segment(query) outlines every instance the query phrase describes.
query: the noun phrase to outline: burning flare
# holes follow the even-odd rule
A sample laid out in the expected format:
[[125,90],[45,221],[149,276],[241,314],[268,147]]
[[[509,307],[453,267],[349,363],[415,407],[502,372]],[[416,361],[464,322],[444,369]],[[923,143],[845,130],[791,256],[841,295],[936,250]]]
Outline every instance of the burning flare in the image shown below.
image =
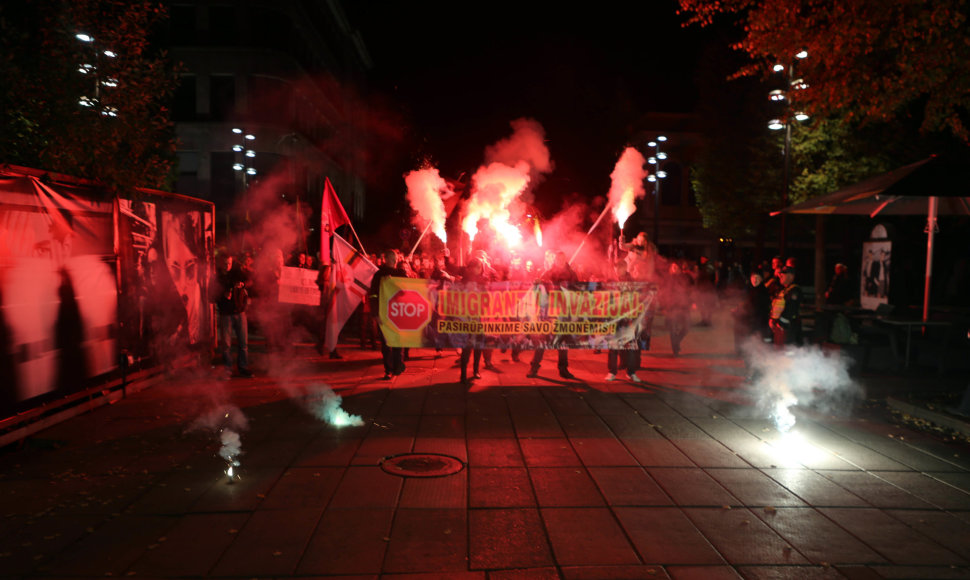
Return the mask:
[[646,160],[639,151],[632,147],[627,147],[623,152],[611,175],[612,183],[608,196],[610,205],[613,209],[613,214],[620,228],[624,226],[625,222],[635,210],[635,199],[642,199],[646,193],[642,183],[649,173],[645,168]]
[[742,350],[752,372],[752,377],[749,387],[758,407],[770,417],[779,432],[786,433],[795,425],[796,418],[792,411],[795,406],[807,406],[831,412],[844,411],[851,408],[851,400],[860,395],[861,389],[851,378],[848,372],[849,361],[843,359],[836,353],[827,353],[815,346],[791,347],[781,350],[768,347],[756,337],[744,343]]
[[530,181],[528,162],[520,161],[513,167],[496,162],[479,169],[472,178],[473,194],[465,209],[465,216],[462,222],[462,228],[473,240],[478,232],[478,221],[485,219],[497,233],[511,245],[521,242],[522,235],[518,228],[510,222],[511,214],[509,208],[513,201],[524,192]]
[[419,224],[422,228],[430,223],[431,230],[442,242],[446,242],[445,222],[447,217],[444,205],[443,199],[455,195],[448,184],[440,175],[438,169],[431,167],[427,167],[422,169],[410,171],[405,177],[407,188],[407,197],[412,208],[424,223]]
[[342,397],[338,395],[329,387],[325,385],[315,385],[309,388],[306,398],[306,403],[310,411],[317,419],[325,421],[334,427],[355,426],[361,426],[365,423],[360,416],[350,414],[341,408]]
[[526,198],[531,188],[536,186],[544,175],[552,171],[554,167],[546,144],[544,128],[534,119],[521,118],[510,122],[513,134],[486,148],[484,164],[478,169],[472,178],[472,194],[464,209],[465,215],[462,221],[462,229],[473,240],[478,232],[478,223],[484,219],[509,246],[518,245],[522,240],[522,234],[518,227],[512,223],[513,218],[520,218],[522,213],[512,216],[513,212],[519,212],[530,200]]

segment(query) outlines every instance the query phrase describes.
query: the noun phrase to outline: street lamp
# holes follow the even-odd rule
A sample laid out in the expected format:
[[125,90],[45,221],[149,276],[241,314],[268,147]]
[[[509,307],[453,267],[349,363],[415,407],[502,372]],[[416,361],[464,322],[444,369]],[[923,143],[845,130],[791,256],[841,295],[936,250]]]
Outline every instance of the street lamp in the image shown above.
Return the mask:
[[660,180],[667,178],[667,172],[660,169],[661,162],[667,159],[667,154],[661,150],[661,144],[667,140],[666,136],[658,135],[655,140],[648,142],[647,146],[654,149],[653,155],[647,158],[648,163],[655,166],[653,171],[646,179],[654,184],[654,227],[653,242],[655,246],[659,247]]
[[[780,103],[784,105],[784,115],[780,118],[771,119],[768,124],[769,129],[775,131],[785,129],[783,179],[783,207],[787,207],[789,203],[790,183],[790,165],[791,129],[793,121],[803,122],[809,119],[808,115],[802,111],[793,111],[794,92],[808,88],[808,84],[801,78],[794,78],[794,66],[795,62],[793,59],[787,66],[783,64],[775,64],[772,70],[781,73],[787,70],[787,82],[784,89],[776,89],[769,92],[769,101]],[[787,215],[782,212],[780,228],[780,254],[784,255],[786,251],[787,239]],[[807,51],[803,50],[794,55],[794,59],[803,59],[808,57]]]
[[104,75],[102,70],[102,58],[114,59],[119,55],[112,50],[98,46],[93,36],[85,33],[76,33],[75,38],[83,43],[91,46],[94,50],[94,63],[86,62],[80,64],[77,69],[80,74],[93,76],[94,82],[94,97],[84,95],[79,98],[79,105],[99,112],[102,116],[111,117],[117,117],[119,109],[102,103],[102,94],[103,88],[116,88],[119,83],[117,78]]
[[[256,153],[253,147],[256,138],[254,134],[249,133],[238,127],[235,127],[231,130],[236,137],[236,141],[233,146],[232,149],[235,154],[235,160],[233,166],[234,171],[238,171],[242,179],[243,189],[243,199],[248,202],[248,190],[250,177],[256,175],[257,171],[254,165],[255,163]],[[249,221],[248,203],[247,202],[246,217],[247,221]]]

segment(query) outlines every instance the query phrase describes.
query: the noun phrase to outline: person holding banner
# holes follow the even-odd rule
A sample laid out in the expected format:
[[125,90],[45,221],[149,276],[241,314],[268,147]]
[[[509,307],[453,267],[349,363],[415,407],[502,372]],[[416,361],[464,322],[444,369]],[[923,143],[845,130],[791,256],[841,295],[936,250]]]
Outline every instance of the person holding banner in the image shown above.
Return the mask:
[[[473,379],[480,379],[479,365],[484,353],[485,359],[485,368],[495,371],[495,367],[491,364],[491,349],[483,349],[478,346],[465,346],[461,348],[460,359],[461,372],[460,379],[461,384],[469,384],[467,376],[467,370],[469,359],[473,357]],[[479,250],[466,266],[462,276],[462,282],[468,284],[479,284],[483,286],[494,279],[493,272],[488,265],[487,256],[483,251]],[[478,342],[475,337],[470,337],[470,342]]]
[[[640,368],[641,361],[640,338],[635,336],[636,348],[632,350],[609,349],[607,359],[608,373],[605,378],[606,381],[615,381],[619,365],[619,361],[622,357],[624,367],[630,380],[636,383],[642,382],[640,378],[636,375],[636,371]],[[623,261],[617,261],[615,268],[616,272],[615,280],[622,282],[632,282],[633,278],[628,272],[626,263]]]
[[[397,251],[390,249],[383,252],[384,262],[373,275],[368,297],[371,301],[372,312],[376,313],[380,312],[381,297],[380,293],[381,283],[383,279],[390,276],[399,277],[408,277],[404,269],[398,266],[399,256]],[[383,330],[378,327],[378,336],[381,346],[382,357],[385,373],[382,380],[388,380],[403,373],[405,369],[403,357],[403,349],[399,347],[389,347],[383,333]]]
[[[573,283],[577,282],[577,276],[569,265],[567,256],[562,250],[554,253],[552,264],[540,277],[540,281],[555,285]],[[558,349],[558,368],[560,377],[567,379],[577,379],[568,369],[568,349]],[[526,376],[530,378],[536,378],[546,349],[536,348],[530,364],[530,369]]]

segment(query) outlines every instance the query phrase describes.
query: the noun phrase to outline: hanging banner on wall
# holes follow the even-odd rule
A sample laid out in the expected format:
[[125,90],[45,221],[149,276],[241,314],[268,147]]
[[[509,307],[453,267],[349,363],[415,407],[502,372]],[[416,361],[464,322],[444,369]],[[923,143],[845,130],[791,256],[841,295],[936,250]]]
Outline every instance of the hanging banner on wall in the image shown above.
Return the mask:
[[388,277],[382,281],[379,313],[381,329],[388,344],[395,347],[419,347],[450,348],[472,346],[480,348],[549,349],[615,349],[630,350],[638,348],[637,339],[649,328],[648,319],[653,316],[657,288],[654,284],[639,282],[605,282],[550,285],[511,281],[485,283],[453,283],[419,279]]

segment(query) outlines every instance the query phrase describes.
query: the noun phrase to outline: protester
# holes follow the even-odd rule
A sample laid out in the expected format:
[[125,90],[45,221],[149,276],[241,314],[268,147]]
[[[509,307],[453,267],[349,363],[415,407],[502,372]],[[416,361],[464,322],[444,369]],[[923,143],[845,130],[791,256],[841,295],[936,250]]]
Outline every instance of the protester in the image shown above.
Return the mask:
[[[552,264],[540,277],[540,281],[557,286],[564,283],[574,283],[578,279],[569,264],[565,252],[558,251],[553,254]],[[558,368],[560,377],[567,379],[573,379],[577,378],[568,370],[568,349],[558,349]],[[537,376],[544,353],[545,348],[536,348],[530,364],[530,369],[526,376],[532,378]]]
[[681,343],[688,333],[689,325],[689,315],[691,304],[691,288],[692,282],[690,276],[682,270],[681,264],[673,260],[669,266],[668,275],[664,278],[661,288],[661,306],[664,310],[666,326],[670,336],[671,346],[674,356],[678,356],[681,350]]
[[714,267],[706,256],[701,256],[697,262],[697,273],[695,281],[695,301],[701,318],[699,324],[702,326],[710,326],[712,323],[713,314],[716,308],[717,301],[716,286],[716,271]]
[[657,248],[648,240],[646,232],[639,232],[631,242],[625,242],[621,231],[619,239],[619,248],[627,252],[626,258],[627,268],[634,280],[654,281],[656,274],[656,264]]
[[855,292],[848,275],[848,267],[842,263],[836,263],[834,271],[834,275],[825,293],[825,304],[831,306],[850,306],[855,300]]
[[[461,347],[460,360],[460,380],[462,384],[468,384],[467,371],[469,359],[473,357],[473,379],[480,379],[479,365],[484,352],[491,354],[490,350],[482,349],[478,344],[482,337],[469,335],[468,341],[475,343]],[[480,256],[471,259],[465,268],[462,277],[462,283],[478,286],[480,290],[490,281],[491,277],[484,261]],[[486,368],[491,367],[490,361],[486,358]]]
[[[399,253],[395,250],[386,250],[383,255],[385,261],[374,274],[369,292],[372,312],[376,314],[379,310],[379,306],[383,298],[380,294],[382,280],[387,277],[407,277],[407,273],[398,265],[399,259]],[[383,380],[388,380],[403,373],[405,369],[403,357],[403,349],[398,347],[389,347],[382,329],[379,327],[378,336],[380,340],[382,357],[385,373]]]
[[[619,359],[623,359],[623,365],[629,379],[636,383],[643,382],[636,374],[640,367],[641,362],[640,341],[638,336],[635,336],[635,348],[630,350],[610,349],[607,354],[607,359],[608,373],[605,378],[606,381],[612,381],[616,379],[619,365]],[[629,282],[633,281],[633,277],[628,273],[625,261],[617,261],[615,268],[615,273],[614,280],[621,282]]]
[[771,263],[767,273],[765,276],[765,286],[771,296],[773,296],[781,287],[781,269],[785,266],[781,256],[776,256],[771,259]]
[[741,301],[734,309],[734,342],[736,354],[741,354],[741,347],[746,340],[752,337],[760,341],[770,336],[769,317],[770,319],[771,297],[763,282],[762,275],[756,272],[751,274],[750,283],[747,287]]
[[771,304],[771,317],[769,322],[773,337],[773,341],[776,347],[781,347],[790,344],[801,344],[801,323],[800,310],[802,297],[800,288],[795,283],[796,274],[794,268],[786,266],[780,270],[781,289],[773,296]]
[[246,378],[254,376],[248,365],[248,327],[246,313],[249,298],[246,289],[246,280],[241,270],[233,267],[233,258],[229,253],[224,251],[217,257],[217,267],[210,284],[210,302],[214,303],[217,313],[218,345],[226,370],[227,376],[232,376],[233,362],[231,354],[232,334],[236,335],[236,344],[238,373]]

